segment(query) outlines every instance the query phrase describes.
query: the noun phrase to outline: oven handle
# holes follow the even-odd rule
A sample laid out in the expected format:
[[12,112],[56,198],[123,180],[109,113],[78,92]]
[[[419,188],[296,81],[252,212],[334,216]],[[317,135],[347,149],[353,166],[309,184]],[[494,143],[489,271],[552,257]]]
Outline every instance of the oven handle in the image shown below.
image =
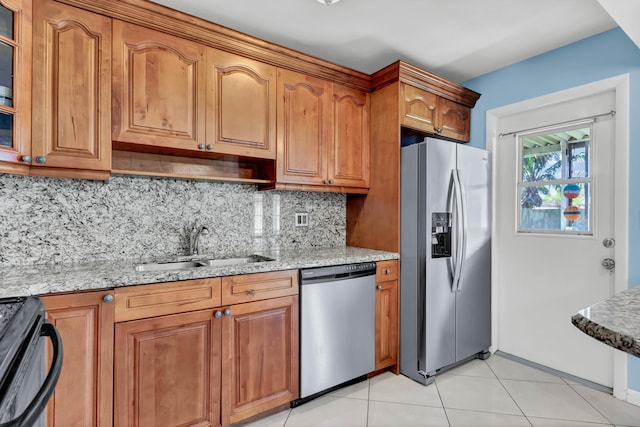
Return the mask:
[[63,351],[61,339],[59,333],[53,324],[45,320],[41,327],[40,336],[46,336],[51,340],[53,351],[53,355],[51,365],[45,381],[29,405],[20,416],[6,423],[0,424],[0,427],[26,427],[34,425],[37,419],[41,414],[54,391],[61,372],[62,364]]

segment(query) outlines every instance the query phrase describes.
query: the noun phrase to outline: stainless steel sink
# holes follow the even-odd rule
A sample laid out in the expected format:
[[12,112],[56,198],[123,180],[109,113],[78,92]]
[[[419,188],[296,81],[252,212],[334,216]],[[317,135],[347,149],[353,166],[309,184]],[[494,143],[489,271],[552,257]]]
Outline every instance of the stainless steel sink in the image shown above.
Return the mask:
[[216,259],[211,259],[203,261],[206,266],[216,267],[221,266],[239,265],[259,262],[272,261],[274,259],[258,255],[251,255],[244,257],[239,257]]
[[270,261],[274,259],[258,255],[251,255],[243,257],[220,258],[208,259],[202,259],[187,261],[138,264],[134,270],[143,272],[152,271],[158,271],[175,270],[205,267],[220,267]]

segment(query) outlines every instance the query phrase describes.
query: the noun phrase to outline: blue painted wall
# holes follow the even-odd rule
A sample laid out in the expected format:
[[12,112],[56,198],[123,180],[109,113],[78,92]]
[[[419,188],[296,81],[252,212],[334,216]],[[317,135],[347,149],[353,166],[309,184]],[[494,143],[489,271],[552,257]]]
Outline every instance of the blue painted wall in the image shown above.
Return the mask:
[[[506,105],[623,74],[630,73],[630,93],[629,216],[629,287],[640,285],[640,167],[636,166],[640,163],[640,50],[619,27],[605,32],[461,83],[461,84],[482,94],[472,113],[471,132],[471,144],[482,148],[486,146],[485,121],[486,111]],[[630,356],[628,367],[628,387],[640,392],[640,359]]]

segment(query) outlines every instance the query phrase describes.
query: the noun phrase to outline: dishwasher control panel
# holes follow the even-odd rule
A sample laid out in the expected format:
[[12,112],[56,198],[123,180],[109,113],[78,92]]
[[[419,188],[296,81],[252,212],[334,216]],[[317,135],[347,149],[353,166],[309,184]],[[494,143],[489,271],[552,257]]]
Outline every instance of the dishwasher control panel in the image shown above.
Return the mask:
[[339,279],[351,275],[362,275],[375,274],[376,268],[376,262],[367,262],[363,263],[342,265],[323,267],[304,269],[300,270],[300,275],[304,285],[305,280],[316,280],[320,278]]

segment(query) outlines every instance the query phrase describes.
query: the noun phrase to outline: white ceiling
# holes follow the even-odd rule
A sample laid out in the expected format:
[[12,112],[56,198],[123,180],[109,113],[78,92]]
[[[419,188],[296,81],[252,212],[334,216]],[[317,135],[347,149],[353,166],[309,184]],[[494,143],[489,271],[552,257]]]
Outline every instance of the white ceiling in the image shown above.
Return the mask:
[[370,74],[399,59],[406,61],[455,82],[460,82],[486,73],[615,27],[616,23],[596,0],[344,0],[331,6],[326,6],[314,0],[153,0],[159,3],[271,42],[275,43]]

